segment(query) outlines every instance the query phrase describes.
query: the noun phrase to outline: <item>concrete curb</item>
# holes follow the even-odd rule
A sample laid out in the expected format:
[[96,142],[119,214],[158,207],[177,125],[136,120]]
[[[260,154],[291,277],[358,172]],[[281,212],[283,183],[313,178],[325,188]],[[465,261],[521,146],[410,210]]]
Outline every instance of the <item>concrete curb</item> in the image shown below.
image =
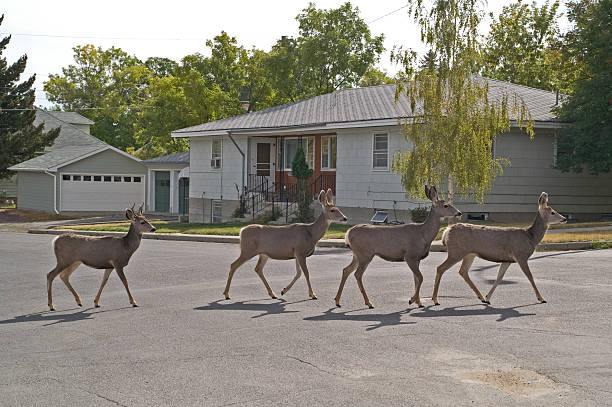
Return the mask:
[[[176,233],[172,234],[168,233],[143,233],[143,239],[178,241],[210,242],[215,243],[230,243],[237,244],[240,240],[239,236],[217,235],[184,234]],[[76,230],[66,229],[30,229],[27,233],[36,234],[41,234],[60,235],[66,233],[72,233],[89,236],[123,236],[126,232],[109,232]],[[567,242],[563,243],[541,243],[537,246],[536,251],[556,251],[583,250],[591,248],[591,242]],[[318,242],[318,247],[337,248],[347,248],[344,239],[323,239]],[[446,249],[439,239],[431,243],[430,252],[445,252]]]

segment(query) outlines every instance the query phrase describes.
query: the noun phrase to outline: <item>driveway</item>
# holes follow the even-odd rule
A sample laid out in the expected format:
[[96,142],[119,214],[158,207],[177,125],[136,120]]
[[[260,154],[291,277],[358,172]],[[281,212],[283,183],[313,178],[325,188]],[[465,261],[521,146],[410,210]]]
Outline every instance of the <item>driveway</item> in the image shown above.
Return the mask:
[[[55,312],[46,311],[45,274],[55,265],[50,244],[54,236],[0,233],[0,405],[156,406],[363,405],[603,405],[611,403],[612,345],[610,261],[612,250],[573,252],[536,253],[531,261],[532,272],[547,304],[537,304],[532,289],[516,265],[512,266],[493,297],[491,306],[481,305],[453,267],[442,279],[440,305],[436,307],[426,298],[422,310],[407,304],[414,288],[412,275],[404,264],[373,260],[363,280],[376,309],[366,309],[353,277],[347,281],[340,309],[332,306],[342,268],[350,262],[350,253],[343,249],[320,249],[308,260],[313,286],[320,300],[307,300],[306,282],[302,278],[282,300],[267,299],[263,285],[253,270],[255,259],[240,267],[234,278],[230,301],[221,300],[229,265],[238,255],[238,245],[144,240],[125,271],[139,308],[131,308],[120,280],[113,273],[102,296],[100,309],[91,307],[103,273],[82,266],[72,275],[72,283],[85,302],[80,309],[60,279],[54,281]],[[277,294],[291,279],[295,270],[293,261],[269,261],[264,271]],[[476,260],[471,275],[475,284],[486,292],[498,270],[495,264]],[[431,296],[435,266],[442,262],[446,253],[433,253],[420,264],[425,278],[421,296]]]

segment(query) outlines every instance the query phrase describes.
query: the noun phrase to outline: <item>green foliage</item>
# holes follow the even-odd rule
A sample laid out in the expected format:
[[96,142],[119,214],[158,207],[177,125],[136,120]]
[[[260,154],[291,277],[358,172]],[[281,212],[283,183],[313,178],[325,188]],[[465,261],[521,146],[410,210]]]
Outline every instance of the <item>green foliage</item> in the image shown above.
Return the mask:
[[[9,66],[5,58],[1,57],[2,53],[10,41],[11,36],[0,39],[0,179],[7,177],[12,174],[7,168],[34,157],[47,146],[50,146],[59,134],[60,128],[47,132],[43,132],[43,124],[37,126],[33,125],[36,113],[34,107],[35,93],[32,87],[36,76],[32,76],[23,82],[19,83],[19,77],[24,72],[27,61],[27,56],[23,56]],[[0,18],[0,26],[4,18],[3,14]]]
[[386,71],[377,69],[373,67],[369,67],[359,82],[359,86],[362,87],[374,86],[395,83],[395,80],[387,75]]
[[547,1],[539,7],[535,3],[528,5],[519,0],[517,2],[504,7],[501,14],[493,21],[484,49],[483,58],[483,75],[500,80],[547,90],[559,90],[564,93],[569,92],[579,70],[574,59],[561,56],[559,29],[557,22],[560,16],[558,11],[559,1]]
[[575,84],[573,91],[559,111],[559,117],[563,120],[569,122],[569,126],[563,128],[557,145],[558,150],[565,153],[558,156],[557,167],[564,171],[581,172],[586,169],[590,174],[607,173],[612,169],[612,32],[612,2],[608,0],[594,1],[580,1],[569,2],[569,20],[574,23],[574,27],[566,36],[567,45],[565,49],[566,53],[577,58],[586,68]]
[[[504,94],[494,100],[489,100],[488,83],[473,73],[481,61],[480,46],[478,40],[478,28],[482,15],[478,0],[436,0],[430,9],[425,8],[421,0],[411,0],[409,11],[421,28],[421,38],[431,50],[427,64],[419,66],[415,52],[396,50],[393,55],[395,60],[404,64],[404,82],[400,82],[398,93],[405,91],[411,102],[413,118],[405,123],[406,139],[412,143],[412,151],[395,153],[392,169],[400,174],[404,188],[409,196],[423,196],[423,184],[444,185],[448,182],[451,199],[455,191],[463,195],[473,195],[481,202],[504,165],[508,164],[507,160],[493,157],[491,153],[492,141],[500,134],[509,130],[511,115],[521,126],[528,117],[525,106],[515,95]],[[529,135],[533,136],[532,123],[529,119],[525,128]]]
[[296,152],[292,162],[292,170],[291,175],[299,179],[305,180],[312,176],[313,170],[309,168],[306,160],[305,153],[302,147],[300,145]]
[[312,220],[313,212],[310,206],[313,198],[310,193],[310,188],[307,180],[312,176],[313,170],[308,167],[304,151],[300,145],[297,150],[294,158],[292,162],[292,171],[291,175],[297,178],[297,197],[298,209],[296,219],[299,222],[308,222]]
[[412,222],[419,223],[420,223],[424,222],[427,218],[429,213],[429,209],[426,207],[419,207],[411,210],[411,216]]

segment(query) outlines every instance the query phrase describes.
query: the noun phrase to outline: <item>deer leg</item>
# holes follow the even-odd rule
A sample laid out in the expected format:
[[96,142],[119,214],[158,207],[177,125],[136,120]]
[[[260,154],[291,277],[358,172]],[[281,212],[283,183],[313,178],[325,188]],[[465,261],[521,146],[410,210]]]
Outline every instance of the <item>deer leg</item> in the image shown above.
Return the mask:
[[268,256],[261,254],[260,253],[259,259],[256,265],[255,270],[256,274],[260,277],[265,286],[267,291],[271,298],[276,299],[278,298],[271,288],[266,279],[263,273],[263,269],[268,259]]
[[419,269],[420,261],[410,260],[412,259],[406,259],[406,261],[413,273],[415,285],[415,293],[409,301],[409,304],[416,303],[419,307],[423,307],[421,302],[419,293],[421,285],[423,281],[423,276]]
[[127,279],[123,271],[123,268],[115,268],[116,271],[118,275],[126,289],[129,299],[130,303],[133,307],[137,307],[138,306],[133,297],[129,289]]
[[78,267],[82,263],[76,262],[70,266],[63,271],[59,275],[64,283],[73,295],[76,301],[77,305],[82,306],[82,302],[80,297],[76,291],[71,285],[69,280],[70,276]]
[[354,254],[351,263],[343,269],[342,277],[335,300],[336,306],[340,308],[340,300],[341,296],[345,283],[347,279],[353,271],[357,268],[358,262]]
[[355,272],[355,277],[357,281],[358,285],[359,288],[363,296],[365,304],[366,305],[371,309],[375,308],[374,307],[370,301],[367,295],[362,281],[362,277],[366,269],[369,264],[369,260],[367,263],[363,264],[359,264],[356,271]]
[[106,284],[110,275],[113,270],[113,268],[109,268],[111,269],[106,269],[104,275],[102,282],[100,286],[97,294],[94,300],[94,305],[97,309],[99,306],[99,302],[102,291]]
[[317,297],[312,288],[311,285],[309,277],[309,271],[307,267],[306,261],[306,257],[300,256],[296,256],[296,260],[298,263],[304,274],[307,284],[309,292],[310,297],[313,299],[317,299]]
[[461,257],[452,256],[449,254],[444,262],[437,267],[437,269],[432,297],[432,301],[434,302],[434,305],[439,305],[438,296],[437,298],[440,281],[443,273],[459,261]]
[[249,257],[245,256],[241,253],[241,254],[238,259],[233,262],[230,267],[230,271],[228,277],[228,278],[225,289],[223,293],[225,297],[226,301],[230,299],[229,292],[230,287],[233,276],[237,269],[243,264],[251,258],[254,256]]
[[535,292],[537,299],[540,303],[546,303],[546,302],[542,297],[537,288],[531,272],[528,265],[527,260],[519,260],[517,261],[523,272],[527,277],[531,284]]
[[53,304],[52,295],[52,285],[53,281],[57,275],[59,275],[61,271],[65,269],[65,267],[60,267],[59,263],[56,267],[47,274],[47,286],[48,300],[48,304],[50,311],[54,311],[55,309]]
[[511,263],[505,262],[501,263],[496,281],[485,298],[487,302],[489,302],[491,297],[497,286],[501,281],[503,279],[504,275]]
[[283,295],[289,291],[297,280],[298,280],[302,273],[301,269],[298,262],[297,257],[296,259],[296,274],[292,281],[290,282],[288,286],[287,286],[281,291],[281,295]]
[[459,273],[465,281],[476,294],[479,300],[484,303],[490,303],[486,301],[478,289],[472,281],[469,276],[468,272],[475,258],[475,255],[471,254],[464,257],[463,261],[460,268]]

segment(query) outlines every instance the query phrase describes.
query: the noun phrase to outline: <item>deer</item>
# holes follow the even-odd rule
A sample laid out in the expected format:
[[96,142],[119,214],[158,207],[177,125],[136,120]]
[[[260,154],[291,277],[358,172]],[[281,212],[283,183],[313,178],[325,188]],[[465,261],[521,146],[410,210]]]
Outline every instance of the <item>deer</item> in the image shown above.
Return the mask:
[[94,301],[95,308],[99,307],[99,302],[102,291],[112,271],[115,269],[125,288],[131,305],[137,308],[137,304],[130,291],[124,270],[132,256],[139,246],[144,232],[155,232],[156,228],[150,224],[143,214],[143,204],[135,213],[133,204],[131,208],[126,209],[125,216],[131,223],[128,233],[122,237],[109,236],[95,237],[78,235],[73,233],[65,233],[55,238],[52,243],[57,263],[55,267],[47,275],[47,283],[48,305],[51,312],[55,310],[52,297],[52,284],[55,277],[59,276],[73,295],[78,306],[82,306],[81,298],[70,283],[69,279],[72,273],[82,264],[97,269],[105,270],[103,279]]
[[[435,305],[439,305],[438,298],[438,291],[442,274],[455,264],[462,260],[459,273],[476,294],[479,300],[484,303],[490,304],[490,299],[497,286],[503,278],[509,266],[513,263],[517,263],[533,287],[537,300],[541,303],[546,303],[537,288],[528,264],[528,260],[538,244],[543,238],[550,224],[565,223],[567,219],[548,205],[548,196],[547,192],[542,192],[538,200],[538,210],[532,224],[527,228],[483,226],[459,223],[451,226],[444,231],[442,241],[447,249],[447,259],[437,267],[432,299]],[[486,297],[482,296],[478,289],[469,278],[468,271],[476,257],[497,263],[501,263],[496,280]]]
[[230,299],[229,292],[232,279],[237,269],[248,260],[258,255],[260,255],[254,271],[262,281],[270,297],[277,300],[276,295],[268,283],[263,273],[263,269],[268,259],[285,260],[295,259],[296,273],[292,281],[281,291],[281,295],[285,295],[300,277],[303,272],[308,288],[310,298],[316,301],[317,297],[311,285],[306,259],[314,253],[317,242],[323,237],[332,222],[346,222],[347,218],[334,203],[332,190],[328,189],[327,191],[321,190],[318,196],[318,201],[321,205],[322,211],[319,217],[312,223],[298,223],[287,225],[274,226],[264,225],[249,225],[240,230],[240,255],[231,265],[225,289],[223,293],[226,300]]
[[425,194],[432,203],[431,209],[424,223],[413,223],[402,225],[381,226],[366,224],[357,225],[348,230],[345,236],[346,245],[352,250],[352,262],[344,268],[335,301],[336,306],[340,307],[340,298],[347,279],[354,271],[358,286],[363,296],[365,303],[370,309],[374,308],[366,293],[362,279],[367,267],[375,255],[389,262],[405,262],[414,274],[415,292],[408,304],[416,303],[419,307],[423,307],[419,293],[423,278],[422,274],[419,268],[420,261],[428,256],[431,244],[438,233],[442,218],[461,216],[461,212],[451,204],[446,202],[440,198],[435,187],[425,185]]

